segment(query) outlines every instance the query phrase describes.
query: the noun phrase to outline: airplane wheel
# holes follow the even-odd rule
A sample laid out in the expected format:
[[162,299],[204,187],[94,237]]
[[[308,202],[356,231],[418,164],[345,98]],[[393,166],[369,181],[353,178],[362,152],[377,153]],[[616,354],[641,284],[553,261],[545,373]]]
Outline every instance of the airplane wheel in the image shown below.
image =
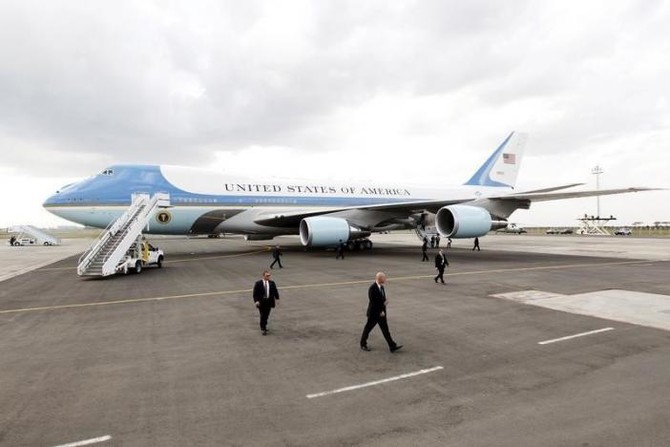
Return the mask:
[[138,274],[141,273],[142,269],[142,263],[141,261],[137,261],[134,268],[134,273]]
[[365,243],[365,247],[367,250],[371,250],[373,246],[373,245],[372,241],[368,240],[367,239]]

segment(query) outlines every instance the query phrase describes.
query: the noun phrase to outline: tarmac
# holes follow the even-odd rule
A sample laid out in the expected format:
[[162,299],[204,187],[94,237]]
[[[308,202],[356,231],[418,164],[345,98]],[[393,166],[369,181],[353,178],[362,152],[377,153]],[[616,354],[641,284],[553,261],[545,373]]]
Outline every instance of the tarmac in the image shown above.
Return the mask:
[[[0,303],[0,446],[63,446],[67,445],[170,446],[195,445],[243,446],[670,446],[670,332],[662,326],[670,321],[669,239],[504,235],[481,238],[482,252],[471,252],[471,241],[455,241],[449,252],[445,286],[433,283],[433,263],[421,262],[420,242],[412,235],[395,233],[376,236],[374,250],[347,253],[345,260],[336,260],[334,251],[303,249],[296,238],[277,238],[284,250],[283,267],[272,272],[282,298],[270,318],[270,335],[262,336],[250,294],[253,283],[271,262],[269,244],[233,238],[215,239],[157,238],[152,241],[167,252],[164,268],[146,268],[141,274],[84,280],[75,274],[79,248],[68,244],[71,256],[44,266],[55,247],[6,247],[0,255]],[[393,336],[405,348],[391,355],[378,329],[370,334],[371,353],[359,350],[358,340],[365,321],[368,287],[379,269],[388,274],[389,323]],[[8,270],[12,264],[26,264],[13,278]]]

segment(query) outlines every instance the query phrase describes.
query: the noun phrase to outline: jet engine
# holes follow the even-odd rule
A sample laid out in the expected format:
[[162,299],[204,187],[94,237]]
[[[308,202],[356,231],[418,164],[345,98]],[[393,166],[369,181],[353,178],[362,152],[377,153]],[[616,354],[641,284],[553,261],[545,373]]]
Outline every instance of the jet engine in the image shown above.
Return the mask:
[[506,227],[508,222],[504,219],[495,219],[486,209],[478,207],[465,205],[451,205],[442,208],[437,212],[436,219],[436,227],[441,236],[453,238],[469,238],[482,236],[486,235],[489,231]]
[[317,216],[305,218],[300,222],[299,231],[301,241],[304,246],[313,246],[320,247],[337,245],[339,241],[346,242],[351,240],[369,236],[370,232],[364,231],[350,224],[346,219],[326,216]]

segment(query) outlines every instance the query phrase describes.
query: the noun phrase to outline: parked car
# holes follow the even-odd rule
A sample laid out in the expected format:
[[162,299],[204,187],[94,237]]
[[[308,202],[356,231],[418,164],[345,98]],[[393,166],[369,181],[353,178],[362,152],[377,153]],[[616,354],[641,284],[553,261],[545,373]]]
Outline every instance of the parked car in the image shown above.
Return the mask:
[[614,235],[619,235],[628,236],[632,235],[632,233],[631,229],[626,227],[622,227],[615,231]]
[[560,232],[561,231],[555,228],[550,228],[545,231],[546,234],[559,234]]
[[507,227],[496,230],[496,233],[503,233],[520,234],[527,233],[527,230],[515,224],[509,224]]
[[559,234],[573,234],[574,232],[573,230],[569,228],[565,228],[565,229],[560,230]]

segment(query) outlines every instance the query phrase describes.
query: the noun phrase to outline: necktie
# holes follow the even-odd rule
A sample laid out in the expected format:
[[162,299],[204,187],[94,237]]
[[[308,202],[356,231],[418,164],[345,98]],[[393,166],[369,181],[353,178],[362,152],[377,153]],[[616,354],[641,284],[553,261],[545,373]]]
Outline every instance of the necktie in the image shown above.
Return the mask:
[[384,286],[380,286],[380,289],[383,297],[385,298],[385,291]]

